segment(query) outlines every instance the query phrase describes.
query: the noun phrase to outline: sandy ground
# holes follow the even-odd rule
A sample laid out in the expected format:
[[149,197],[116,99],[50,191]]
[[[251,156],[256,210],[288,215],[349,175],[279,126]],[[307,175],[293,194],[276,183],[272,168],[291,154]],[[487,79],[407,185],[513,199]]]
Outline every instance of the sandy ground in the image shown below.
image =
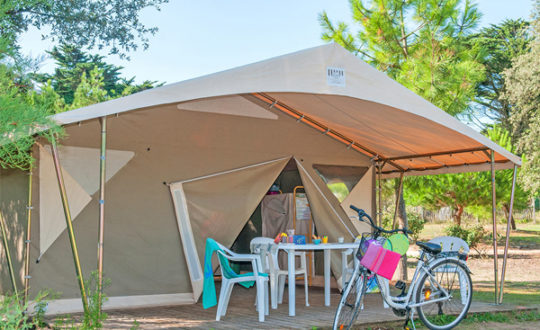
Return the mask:
[[[514,282],[540,282],[540,250],[509,249],[505,275],[505,281]],[[471,257],[466,261],[472,273],[472,277],[473,283],[493,281],[494,277],[494,264],[492,247],[483,244],[479,250],[486,255],[482,256],[476,251],[471,251]],[[498,279],[500,280],[502,270],[504,249],[499,247],[498,252]],[[411,245],[409,256],[418,256],[418,250],[416,246]],[[414,268],[409,270],[409,278],[413,278]],[[415,259],[410,258],[409,261],[415,262]]]

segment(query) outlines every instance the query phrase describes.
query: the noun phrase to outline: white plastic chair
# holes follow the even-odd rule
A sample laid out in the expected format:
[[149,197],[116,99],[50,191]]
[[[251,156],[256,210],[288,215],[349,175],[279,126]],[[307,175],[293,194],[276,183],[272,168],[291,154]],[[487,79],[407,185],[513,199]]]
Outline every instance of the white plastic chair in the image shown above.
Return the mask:
[[[278,303],[281,304],[283,300],[285,281],[288,275],[288,270],[280,270],[278,260],[278,251],[277,246],[272,238],[264,237],[257,237],[251,240],[250,245],[251,252],[259,254],[264,265],[263,269],[270,275],[270,291],[272,308],[276,310]],[[306,306],[309,306],[308,297],[308,279],[307,272],[306,252],[299,251],[294,253],[296,257],[300,257],[301,264],[300,268],[295,269],[295,277],[301,275],[304,277],[305,297]],[[279,297],[278,294],[278,286],[279,288]],[[288,284],[292,286],[296,284]]]
[[462,239],[457,237],[447,236],[441,236],[433,239],[428,242],[431,243],[437,244],[441,246],[441,252],[459,252],[467,254],[469,253],[470,249],[467,243]]
[[[441,236],[433,239],[428,242],[436,244],[441,245],[441,252],[458,252],[468,254],[470,249],[467,243],[462,239],[457,237],[447,236]],[[458,269],[458,275],[460,284],[460,288],[462,300],[463,303],[466,303],[467,299],[465,283],[465,275],[461,269]],[[449,258],[459,259],[457,257],[453,257],[453,256]]]
[[[265,316],[269,314],[268,303],[268,277],[262,274],[264,272],[261,260],[259,255],[247,254],[240,254],[233,252],[222,245],[216,242],[223,251],[217,251],[222,275],[222,281],[218,305],[217,309],[216,320],[219,321],[221,317],[225,315],[233,287],[235,283],[250,281],[255,281],[257,292],[257,308],[259,316],[259,322],[264,322]],[[251,262],[253,271],[251,274],[242,274],[242,276],[235,276],[234,272],[231,273],[229,261],[246,261]]]

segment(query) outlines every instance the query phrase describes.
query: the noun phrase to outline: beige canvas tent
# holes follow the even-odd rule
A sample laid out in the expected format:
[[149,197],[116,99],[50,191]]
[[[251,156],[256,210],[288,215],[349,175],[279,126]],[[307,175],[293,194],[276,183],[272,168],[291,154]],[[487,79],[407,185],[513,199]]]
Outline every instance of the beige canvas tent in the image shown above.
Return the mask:
[[[336,45],[329,44],[206,76],[157,88],[121,98],[56,115],[54,119],[65,127],[67,135],[61,142],[58,161],[61,165],[84,275],[95,269],[100,205],[105,207],[104,256],[104,274],[112,283],[105,291],[109,297],[106,307],[112,308],[195,303],[201,295],[204,240],[210,236],[228,246],[233,244],[273,183],[288,170],[294,171],[305,188],[317,232],[328,235],[334,241],[340,236],[351,238],[368,229],[350,219],[349,204],[355,204],[375,216],[375,183],[377,168],[380,176],[410,175],[487,170],[492,157],[495,168],[510,168],[521,163],[518,158]],[[51,149],[46,141],[37,141],[34,153],[37,159],[32,188],[32,223],[29,273],[30,297],[45,287],[62,293],[62,298],[50,304],[50,312],[70,312],[82,309]],[[24,244],[27,227],[28,182],[26,173],[2,170],[0,178],[0,206],[6,217],[17,279],[21,288],[24,275]],[[329,179],[316,166],[332,166],[362,173],[352,185],[347,197],[341,204],[328,187]],[[102,137],[100,121],[107,118],[105,196],[100,195],[100,149]],[[7,292],[10,286],[6,267],[2,263],[0,289]],[[332,269],[338,281],[340,276],[340,258],[333,258]]]

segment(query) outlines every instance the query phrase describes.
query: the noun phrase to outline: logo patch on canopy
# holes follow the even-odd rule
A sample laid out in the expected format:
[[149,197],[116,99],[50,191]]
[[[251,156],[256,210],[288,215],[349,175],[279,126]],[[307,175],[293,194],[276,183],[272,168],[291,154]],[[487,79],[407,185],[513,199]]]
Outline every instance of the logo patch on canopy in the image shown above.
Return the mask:
[[327,79],[327,85],[332,86],[345,87],[346,83],[345,76],[345,71],[343,68],[333,67],[327,67],[326,71]]

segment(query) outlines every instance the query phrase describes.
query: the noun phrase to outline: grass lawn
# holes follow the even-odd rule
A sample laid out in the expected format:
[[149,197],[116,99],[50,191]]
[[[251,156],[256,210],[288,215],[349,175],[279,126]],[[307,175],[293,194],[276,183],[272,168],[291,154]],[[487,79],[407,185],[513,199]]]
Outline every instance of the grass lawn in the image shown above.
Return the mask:
[[[510,237],[510,246],[512,247],[530,249],[540,249],[540,224],[532,224],[528,223],[526,224],[517,224],[517,231],[512,231]],[[446,236],[444,229],[452,223],[449,222],[447,223],[426,223],[424,229],[419,236],[419,240],[426,241],[438,236]],[[499,245],[504,244],[506,231],[506,225],[498,224],[498,231],[499,237],[498,241]],[[487,225],[483,227],[489,232],[491,232],[491,227]],[[491,241],[487,241],[484,243],[491,245]]]
[[[540,314],[537,309],[536,311],[516,311],[508,313],[482,313],[469,315],[459,324],[457,328],[462,329],[509,329],[536,329],[540,320]],[[416,329],[427,329],[420,321],[416,321]]]
[[520,230],[530,231],[537,232],[540,234],[540,224],[537,224],[527,223],[525,224],[517,224],[517,229]]
[[447,223],[438,223],[434,224],[430,223],[426,223],[423,230],[422,231],[419,236],[420,241],[424,240],[429,240],[435,237],[441,236],[445,236],[446,234],[443,230],[452,223],[449,222]]
[[[524,306],[535,306],[540,305],[540,282],[505,282],[503,303]],[[492,282],[475,282],[474,285],[473,300],[475,301],[494,302],[494,288]]]

